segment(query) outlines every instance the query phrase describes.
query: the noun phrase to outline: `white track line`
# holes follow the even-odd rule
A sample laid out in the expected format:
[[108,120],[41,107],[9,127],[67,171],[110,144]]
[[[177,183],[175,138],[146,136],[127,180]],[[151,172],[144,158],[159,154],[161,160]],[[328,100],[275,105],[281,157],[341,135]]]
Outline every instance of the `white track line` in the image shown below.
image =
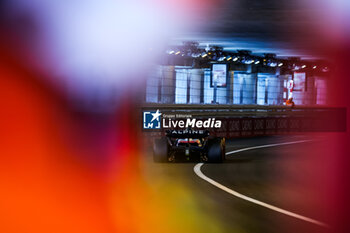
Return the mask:
[[232,151],[226,153],[226,155],[228,155],[241,152],[249,150],[257,149],[261,148],[272,147],[284,145],[287,145],[300,143],[312,141],[310,140],[301,140],[299,141],[288,142],[282,143],[270,144],[258,146],[251,147],[245,148],[240,149]]
[[[315,220],[314,219],[297,214],[280,208],[263,202],[244,195],[233,190],[223,185],[208,177],[202,173],[201,168],[202,167],[204,163],[199,163],[194,166],[194,172],[202,179],[222,190],[232,195],[242,199],[275,211],[295,218],[308,222],[324,227],[329,227],[328,225],[322,222]],[[292,144],[306,142],[310,140],[305,140],[303,141],[296,141],[292,142],[280,143],[266,145],[251,147],[241,149],[232,151],[231,152],[227,152],[226,155],[232,154],[244,151],[256,149],[261,148],[271,147],[283,145],[287,145]]]

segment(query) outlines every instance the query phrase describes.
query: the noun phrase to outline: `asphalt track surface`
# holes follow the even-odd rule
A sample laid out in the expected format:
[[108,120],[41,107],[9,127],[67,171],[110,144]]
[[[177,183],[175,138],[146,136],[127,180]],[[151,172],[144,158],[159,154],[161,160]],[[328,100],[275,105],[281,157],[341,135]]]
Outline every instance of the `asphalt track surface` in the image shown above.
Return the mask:
[[[196,201],[202,213],[207,213],[212,220],[222,225],[217,232],[294,232],[332,232],[332,228],[327,224],[327,208],[323,205],[324,201],[322,185],[307,179],[311,169],[303,164],[311,161],[304,152],[319,148],[323,144],[319,139],[309,138],[302,135],[282,136],[261,137],[226,140],[226,161],[220,164],[180,163],[159,164],[153,163],[149,155],[147,161],[147,169],[152,170],[152,176],[162,177],[163,182],[174,183],[174,180],[178,180],[196,197]],[[174,202],[182,205],[181,200],[176,200],[177,196],[171,196]],[[204,226],[209,222],[203,222]]]

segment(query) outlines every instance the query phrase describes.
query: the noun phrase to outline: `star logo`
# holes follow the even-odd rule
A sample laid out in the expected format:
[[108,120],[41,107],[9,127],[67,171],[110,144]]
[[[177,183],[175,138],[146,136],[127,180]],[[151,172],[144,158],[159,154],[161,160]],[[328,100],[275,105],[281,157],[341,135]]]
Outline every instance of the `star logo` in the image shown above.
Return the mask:
[[161,113],[159,113],[159,108],[155,113],[151,113],[151,114],[153,117],[151,121],[152,122],[157,119],[158,122],[159,120],[159,116],[161,116]]

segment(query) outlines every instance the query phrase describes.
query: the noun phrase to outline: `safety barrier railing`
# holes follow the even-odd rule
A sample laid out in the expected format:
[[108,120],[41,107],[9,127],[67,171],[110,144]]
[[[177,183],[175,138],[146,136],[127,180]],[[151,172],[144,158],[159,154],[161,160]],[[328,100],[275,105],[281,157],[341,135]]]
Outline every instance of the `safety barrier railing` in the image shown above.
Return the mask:
[[[276,106],[270,106],[250,105],[244,106],[226,105],[180,105],[146,104],[142,106],[142,110],[155,110],[159,109],[162,114],[184,114],[189,115],[193,118],[205,120],[210,117],[214,117],[222,122],[221,128],[215,129],[209,129],[211,134],[218,137],[224,137],[228,138],[239,137],[258,136],[282,134],[289,134],[301,132],[342,132],[346,131],[346,108],[329,107],[303,106],[298,107]],[[164,135],[164,129],[162,130],[143,130],[143,133],[149,137],[158,137]]]

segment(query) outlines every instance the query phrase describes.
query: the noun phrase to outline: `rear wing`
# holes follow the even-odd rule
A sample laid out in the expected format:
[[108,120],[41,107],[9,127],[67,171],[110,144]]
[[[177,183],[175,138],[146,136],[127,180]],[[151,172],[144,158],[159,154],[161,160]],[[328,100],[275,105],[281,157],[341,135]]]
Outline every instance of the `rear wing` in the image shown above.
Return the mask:
[[166,136],[172,138],[204,138],[209,136],[209,131],[207,130],[198,130],[187,129],[183,130],[167,130],[166,132]]

